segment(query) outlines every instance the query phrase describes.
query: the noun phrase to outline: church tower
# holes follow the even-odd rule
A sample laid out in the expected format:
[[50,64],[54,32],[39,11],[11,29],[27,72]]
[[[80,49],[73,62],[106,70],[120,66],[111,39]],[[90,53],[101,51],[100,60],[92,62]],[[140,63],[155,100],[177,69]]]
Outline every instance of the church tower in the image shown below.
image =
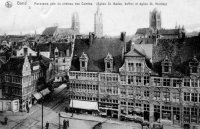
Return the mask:
[[97,37],[100,38],[103,36],[103,27],[102,18],[102,14],[99,9],[99,5],[97,9],[97,10],[94,16],[94,32]]
[[161,12],[158,12],[156,8],[151,12],[150,13],[150,20],[149,18],[150,25],[149,25],[151,29],[155,32],[156,30],[160,30],[161,28]]
[[76,12],[74,12],[72,16],[72,24],[71,29],[76,31],[77,32],[81,31],[80,30],[80,26],[78,13]]

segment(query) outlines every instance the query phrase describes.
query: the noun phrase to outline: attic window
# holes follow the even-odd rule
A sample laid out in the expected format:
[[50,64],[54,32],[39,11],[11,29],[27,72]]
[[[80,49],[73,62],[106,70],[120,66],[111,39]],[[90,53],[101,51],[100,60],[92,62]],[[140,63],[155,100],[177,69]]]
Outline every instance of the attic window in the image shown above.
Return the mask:
[[107,62],[107,67],[108,69],[111,68],[110,62]]
[[197,67],[192,67],[192,73],[197,73]]
[[28,52],[27,48],[24,48],[24,55],[27,55]]
[[58,52],[55,52],[55,55],[58,55]]
[[169,66],[164,66],[164,72],[169,72]]
[[85,68],[85,62],[83,60],[81,64],[83,68],[84,66]]

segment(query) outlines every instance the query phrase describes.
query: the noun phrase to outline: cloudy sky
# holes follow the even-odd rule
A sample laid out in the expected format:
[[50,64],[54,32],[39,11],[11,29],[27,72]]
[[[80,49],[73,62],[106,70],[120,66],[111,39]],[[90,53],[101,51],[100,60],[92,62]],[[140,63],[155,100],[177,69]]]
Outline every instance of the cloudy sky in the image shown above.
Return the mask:
[[[92,32],[94,27],[94,14],[97,8],[97,0],[17,0],[11,0],[13,5],[11,8],[6,8],[5,4],[7,0],[0,0],[0,16],[1,20],[0,25],[0,34],[20,34],[21,31],[23,33],[21,34],[32,33],[37,29],[37,33],[41,33],[44,28],[46,27],[55,25],[55,22],[60,27],[65,27],[69,28],[71,25],[71,16],[74,11],[78,12],[79,16],[80,24],[80,32],[85,33]],[[126,31],[128,35],[134,34],[137,28],[145,27],[149,27],[149,12],[155,8],[161,12],[162,18],[162,28],[174,28],[176,23],[181,25],[184,25],[187,31],[200,31],[200,0],[136,0],[109,0],[112,5],[108,5],[108,0],[103,0],[99,1],[105,4],[99,7],[103,15],[103,26],[105,35],[118,35],[122,31]],[[40,3],[56,3],[71,3],[74,5],[36,5]],[[154,5],[126,5],[124,4],[129,2],[132,3],[140,3],[142,2],[147,3],[152,2]],[[27,5],[18,5],[19,2],[27,2]],[[123,4],[121,5],[113,5],[113,2],[118,2]],[[155,5],[157,3],[164,3],[168,5]],[[75,5],[75,2],[80,3],[80,5]]]

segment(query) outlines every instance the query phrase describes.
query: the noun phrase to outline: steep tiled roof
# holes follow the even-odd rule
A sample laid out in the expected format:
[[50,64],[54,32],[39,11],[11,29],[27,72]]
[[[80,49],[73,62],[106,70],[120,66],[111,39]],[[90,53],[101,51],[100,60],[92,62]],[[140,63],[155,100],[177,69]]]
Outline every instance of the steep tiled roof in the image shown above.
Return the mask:
[[179,33],[179,29],[162,29],[158,31],[159,34],[164,35],[178,35]]
[[105,71],[104,57],[105,59],[108,53],[109,53],[112,55],[113,59],[113,64],[114,66],[113,71],[117,73],[122,64],[122,53],[124,45],[124,44],[121,40],[117,38],[112,38],[108,39],[104,38],[106,39],[94,39],[93,43],[90,46],[89,41],[89,39],[76,39],[75,44],[74,52],[71,69],[69,70],[74,71],[79,71],[80,69],[79,63],[79,58],[82,54],[83,52],[86,53],[89,59],[88,64],[88,71],[102,72]]
[[[16,57],[11,57],[6,63],[2,65],[1,69],[1,73],[7,73],[17,75],[22,75],[22,71],[25,57],[23,56],[18,57],[20,56]],[[43,67],[48,67],[48,63],[50,63],[50,59],[48,59],[43,56],[30,56],[28,57],[30,64],[31,62],[31,69],[33,69],[33,66],[39,65],[39,64]],[[41,60],[41,65],[40,63]]]
[[145,57],[145,55],[144,55],[134,48],[135,49],[131,49],[126,55],[125,53],[125,57]]
[[48,27],[43,31],[42,35],[50,36],[54,36],[53,35],[55,32],[57,28],[58,27]]
[[151,58],[152,60],[152,55],[153,49],[152,51],[153,47],[153,44],[134,44],[135,49],[137,49],[137,50],[148,58],[150,59]]
[[136,34],[140,34],[144,35],[148,33],[152,33],[151,29],[149,28],[138,28],[136,32]]
[[80,34],[78,32],[70,28],[58,28],[56,32],[57,34],[62,35],[75,35]]
[[[51,48],[50,58],[51,57],[55,56],[54,55],[54,51],[56,47],[60,52],[64,52],[64,54],[66,54],[66,50],[68,49],[71,50],[71,43],[39,43],[41,44],[37,44],[37,49],[41,52],[49,52],[50,48]],[[71,54],[71,51],[70,52]]]
[[16,75],[22,75],[22,70],[24,61],[24,57],[12,57],[14,58],[10,58],[8,62],[6,64],[2,65],[1,70],[2,72]]

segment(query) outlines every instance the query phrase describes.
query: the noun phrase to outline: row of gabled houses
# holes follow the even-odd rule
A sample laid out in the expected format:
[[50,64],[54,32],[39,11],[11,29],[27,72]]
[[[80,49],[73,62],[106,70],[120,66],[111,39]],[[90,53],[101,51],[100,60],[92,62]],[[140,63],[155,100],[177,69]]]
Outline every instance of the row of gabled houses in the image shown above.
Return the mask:
[[[200,107],[200,82],[199,77],[200,73],[199,52],[198,53],[200,38],[198,37],[186,38],[184,32],[184,28],[166,29],[162,29],[161,22],[156,10],[154,10],[151,15],[154,19],[150,18],[150,27],[147,29],[140,29],[145,31],[139,34],[140,28],[136,33],[137,39],[133,42],[125,42],[125,33],[121,33],[120,37],[114,38],[95,38],[91,33],[88,39],[76,39],[74,49],[71,65],[69,72],[69,86],[71,102],[69,107],[76,109],[76,112],[85,112],[92,113],[96,110],[99,110],[101,115],[108,116],[106,117],[133,119],[137,118],[150,123],[160,123],[170,125],[177,125],[183,128],[197,128],[200,124]],[[151,33],[146,33],[147,30],[151,30]]]
[[[71,100],[70,107],[75,108],[77,112],[85,112],[92,113],[93,110],[98,110],[103,115],[116,118],[122,118],[132,119],[136,117],[150,123],[155,122],[159,122],[172,125],[173,124],[183,127],[192,127],[199,126],[200,121],[200,87],[199,74],[200,76],[199,52],[197,51],[200,47],[198,44],[200,41],[199,37],[188,38],[184,37],[184,29],[177,28],[172,30],[162,29],[160,14],[155,9],[151,15],[149,29],[138,29],[135,35],[140,38],[132,42],[126,42],[126,33],[122,32],[119,37],[113,38],[100,38],[93,33],[89,33],[88,38],[79,38],[80,36],[71,35],[72,40],[64,42],[56,41],[52,40],[58,33],[59,28],[47,28],[44,32],[48,38],[47,42],[39,43],[35,44],[34,50],[26,46],[21,47],[21,50],[17,51],[17,56],[11,58],[2,65],[1,84],[3,96],[7,98],[18,98],[20,101],[20,109],[26,109],[26,105],[30,106],[37,97],[37,93],[42,91],[47,93],[47,80],[51,78],[47,76],[52,74],[52,68],[56,72],[64,71],[68,73],[69,77],[68,85]],[[101,31],[102,36],[102,25],[99,25]],[[196,52],[190,53],[194,48]],[[151,30],[150,34],[147,30]],[[58,76],[57,80],[61,79]]]
[[58,81],[63,80],[63,77],[55,77],[56,74],[60,72],[66,72],[70,67],[71,61],[71,57],[73,50],[73,42],[57,42],[54,41],[46,43],[37,43],[33,46],[27,42],[17,49],[12,46],[12,45],[7,48],[10,50],[10,55],[6,56],[4,51],[0,54],[2,54],[1,58],[2,60],[0,70],[1,74],[0,81],[0,98],[3,100],[0,102],[2,106],[1,110],[5,111],[6,110],[24,111],[38,100],[41,99],[42,95],[48,95],[52,89],[52,81]]

